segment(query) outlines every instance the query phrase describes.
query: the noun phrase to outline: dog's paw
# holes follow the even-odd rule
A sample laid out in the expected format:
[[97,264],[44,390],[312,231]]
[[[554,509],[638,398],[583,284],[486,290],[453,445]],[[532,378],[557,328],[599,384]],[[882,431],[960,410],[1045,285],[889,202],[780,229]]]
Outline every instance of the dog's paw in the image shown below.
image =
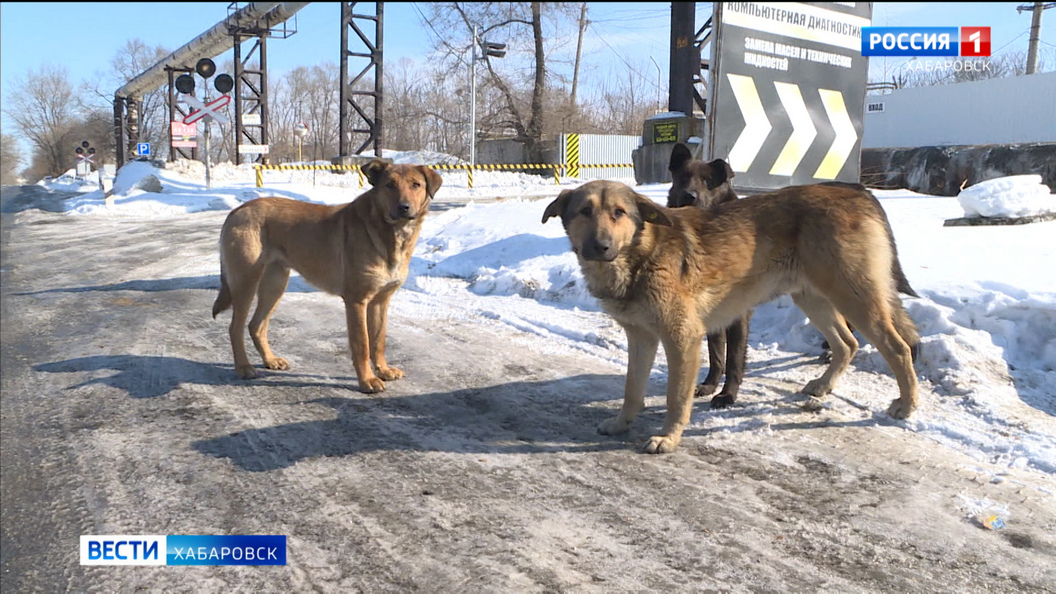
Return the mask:
[[617,435],[625,433],[629,430],[631,423],[617,416],[606,420],[599,424],[597,431],[601,434],[606,435]]
[[254,368],[250,363],[246,365],[240,365],[236,366],[236,372],[238,376],[242,379],[253,379],[257,377],[257,373]]
[[400,379],[405,375],[403,371],[395,367],[386,367],[377,369],[377,375],[383,380],[388,381]]
[[371,377],[360,380],[360,391],[367,393],[376,393],[384,391],[386,387],[384,381],[377,377]]
[[802,404],[802,409],[807,412],[819,412],[825,408],[825,403],[820,399],[816,397],[810,397],[807,401]]
[[286,360],[280,357],[276,357],[265,361],[265,367],[272,370],[288,370],[290,366]]
[[696,388],[694,394],[694,398],[702,398],[710,395],[714,393],[718,390],[719,384],[701,383]]
[[819,378],[808,382],[801,391],[801,393],[821,398],[827,395],[831,390],[831,385],[830,385]]
[[720,409],[729,407],[736,402],[736,395],[726,394],[720,393],[711,399],[710,405],[712,409]]
[[916,404],[906,404],[901,398],[893,401],[887,411],[888,415],[896,419],[907,419],[916,408]]
[[657,436],[652,436],[647,442],[643,449],[643,453],[658,454],[669,453],[675,450],[681,439],[670,436],[659,435]]

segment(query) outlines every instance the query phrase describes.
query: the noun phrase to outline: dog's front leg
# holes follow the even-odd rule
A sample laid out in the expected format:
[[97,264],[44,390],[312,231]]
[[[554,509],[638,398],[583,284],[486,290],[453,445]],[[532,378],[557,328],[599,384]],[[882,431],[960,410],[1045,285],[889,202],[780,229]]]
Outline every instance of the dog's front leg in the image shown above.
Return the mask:
[[664,343],[669,373],[667,387],[667,411],[665,424],[661,435],[651,436],[644,448],[645,453],[667,453],[673,451],[680,442],[682,433],[690,420],[692,410],[694,387],[699,369],[700,357],[700,349],[704,332],[665,338]]
[[388,366],[385,356],[386,342],[387,314],[389,302],[395,291],[395,289],[379,295],[373,299],[368,307],[368,324],[371,360],[376,370],[377,375],[384,381],[399,379],[404,377],[404,372],[398,368]]
[[379,392],[385,390],[385,382],[374,374],[370,364],[370,360],[367,309],[368,305],[366,300],[353,301],[345,298],[348,337],[352,360],[357,376],[361,391],[369,393]]
[[659,343],[658,337],[640,327],[624,326],[628,341],[628,365],[625,383],[625,391],[624,400],[619,415],[602,422],[597,429],[601,433],[607,435],[616,435],[626,432],[637,415],[644,407],[644,399],[646,394],[648,381]]

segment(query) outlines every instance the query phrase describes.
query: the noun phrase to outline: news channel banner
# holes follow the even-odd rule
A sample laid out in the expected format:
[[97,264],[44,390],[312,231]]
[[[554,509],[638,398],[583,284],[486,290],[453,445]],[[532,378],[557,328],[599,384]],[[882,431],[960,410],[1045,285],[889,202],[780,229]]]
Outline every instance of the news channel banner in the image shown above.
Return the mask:
[[212,566],[231,565],[286,565],[286,535],[80,535],[80,565]]

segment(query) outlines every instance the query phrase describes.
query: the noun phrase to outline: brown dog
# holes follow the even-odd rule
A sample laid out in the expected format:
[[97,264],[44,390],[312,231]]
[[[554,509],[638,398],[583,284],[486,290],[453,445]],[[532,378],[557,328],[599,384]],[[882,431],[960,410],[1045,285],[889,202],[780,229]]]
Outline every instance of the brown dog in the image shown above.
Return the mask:
[[[731,167],[723,159],[716,159],[708,163],[694,159],[688,147],[679,142],[673,148],[669,163],[669,170],[672,176],[672,186],[668,193],[667,206],[671,208],[690,206],[707,209],[715,205],[738,199],[729,182],[735,175]],[[695,396],[700,398],[713,394],[717,389],[724,373],[726,378],[722,391],[711,399],[710,406],[715,409],[727,407],[735,402],[744,373],[747,353],[747,342],[751,309],[726,329],[710,329],[707,338],[709,361],[708,375],[695,391]]]
[[406,279],[411,256],[431,200],[443,181],[437,173],[425,166],[399,165],[373,160],[362,168],[372,187],[349,204],[328,206],[275,197],[255,199],[235,208],[226,218],[220,236],[221,288],[213,307],[213,317],[230,307],[234,308],[229,331],[236,371],[245,380],[257,375],[245,352],[244,327],[255,295],[259,304],[249,324],[250,336],[268,369],[288,370],[288,363],[272,353],[267,339],[268,321],[285,291],[291,270],[296,270],[309,284],[344,299],[351,356],[362,392],[378,392],[385,389],[385,381],[403,378],[402,370],[389,366],[385,358],[386,323],[389,300]]
[[893,272],[897,259],[885,213],[871,193],[840,185],[799,186],[724,203],[708,209],[661,207],[619,182],[594,181],[561,193],[545,210],[542,221],[559,215],[590,291],[625,330],[628,341],[628,365],[623,406],[618,416],[603,423],[598,431],[610,435],[626,432],[644,405],[648,378],[659,344],[663,342],[668,362],[667,417],[661,434],[651,437],[644,448],[649,453],[671,452],[677,446],[690,419],[701,344],[707,328],[727,328],[751,307],[788,293],[831,343],[834,358],[822,376],[807,383],[802,392],[819,398],[829,393],[846,369],[859,344],[845,324],[848,319],[876,346],[895,374],[900,394],[887,411],[894,418],[905,418],[916,408],[918,387],[910,356],[910,345],[918,342],[917,330],[900,303]]

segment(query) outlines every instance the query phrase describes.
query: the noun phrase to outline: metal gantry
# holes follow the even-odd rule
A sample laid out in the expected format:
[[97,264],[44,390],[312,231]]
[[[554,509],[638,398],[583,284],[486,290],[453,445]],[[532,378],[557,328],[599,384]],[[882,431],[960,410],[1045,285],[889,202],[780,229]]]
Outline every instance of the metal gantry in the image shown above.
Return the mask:
[[169,81],[169,112],[174,118],[179,108],[175,103],[172,81],[172,73],[186,71],[200,58],[213,58],[231,49],[231,36],[241,28],[262,27],[266,30],[284,22],[309,3],[305,2],[253,2],[239,9],[238,3],[231,3],[228,17],[161,60],[125,84],[115,92],[113,109],[116,141],[116,159],[118,167],[124,164],[127,152],[131,153],[138,139],[141,123],[140,105],[144,94],[153,91]]
[[[361,153],[372,144],[375,156],[381,157],[383,86],[383,2],[368,3],[342,2],[341,28],[340,93],[339,126],[339,154],[343,157]],[[350,50],[350,28],[366,48],[366,52]],[[376,10],[375,15],[355,13],[356,4],[375,4]],[[373,74],[373,90],[363,90],[360,84],[369,74]],[[373,24],[373,42],[359,23]],[[366,137],[355,150],[350,150],[355,144],[354,135],[362,135]],[[369,112],[362,103],[363,98],[373,99]],[[352,75],[349,68],[363,64],[356,75]]]
[[704,59],[704,49],[709,43],[711,39],[712,27],[712,17],[709,17],[705,23],[697,32],[695,38],[694,45],[698,59],[698,66],[694,74],[693,83],[693,98],[697,107],[702,114],[707,114],[707,98],[709,94],[707,88],[708,81],[705,77],[704,72],[710,69],[710,59]]
[[[243,154],[239,149],[240,144],[268,145],[268,111],[267,58],[267,31],[263,32],[241,29],[234,33],[235,102],[234,148],[236,164],[242,162]],[[268,155],[263,153],[247,153],[248,162],[268,164]],[[243,58],[242,54],[242,41],[247,38],[251,38],[255,41]],[[256,54],[258,59],[256,69],[252,66],[251,61]]]

